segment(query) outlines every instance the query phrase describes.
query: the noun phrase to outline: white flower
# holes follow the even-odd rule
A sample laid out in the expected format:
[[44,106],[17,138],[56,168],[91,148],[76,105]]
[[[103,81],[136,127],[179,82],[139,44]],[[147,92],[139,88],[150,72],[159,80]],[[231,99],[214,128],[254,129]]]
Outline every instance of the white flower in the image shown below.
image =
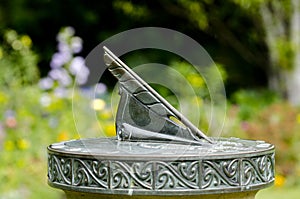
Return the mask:
[[76,83],[80,85],[83,85],[87,81],[89,74],[89,69],[86,67],[84,58],[77,56],[71,61],[69,69],[71,74],[75,75],[76,77]]
[[78,57],[74,57],[70,64],[69,71],[70,69],[71,74],[76,75],[80,73],[81,73],[81,71],[85,66],[85,61],[83,57],[77,56]]
[[51,100],[52,101],[50,96],[46,94],[47,95],[43,95],[40,99],[40,104],[45,107],[49,106],[51,104]]
[[106,104],[104,100],[100,99],[94,99],[91,104],[91,106],[94,110],[99,111],[103,110],[104,109]]
[[75,33],[75,29],[72,27],[66,27],[62,29],[57,36],[57,41],[62,42],[64,42],[68,39],[66,38],[72,37]]
[[81,52],[82,48],[82,44],[83,42],[81,38],[79,37],[74,37],[71,39],[71,43],[70,45],[73,52],[73,53],[77,53]]
[[68,91],[67,89],[60,87],[59,87],[55,89],[54,92],[55,96],[60,98],[64,98],[68,97],[69,92]]
[[67,27],[65,27],[63,31],[63,33],[64,33],[69,36],[73,36],[75,33],[75,29],[73,27],[69,26]]

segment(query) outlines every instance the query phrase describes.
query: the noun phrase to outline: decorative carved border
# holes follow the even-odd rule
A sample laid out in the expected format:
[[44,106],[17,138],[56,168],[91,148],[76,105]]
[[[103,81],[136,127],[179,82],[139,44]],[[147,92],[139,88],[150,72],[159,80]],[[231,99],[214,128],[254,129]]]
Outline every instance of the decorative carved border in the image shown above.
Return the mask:
[[231,192],[241,190],[255,190],[270,185],[274,180],[274,152],[268,154],[251,157],[245,157],[229,159],[173,161],[124,161],[108,160],[88,159],[74,157],[70,157],[49,153],[48,158],[48,180],[50,185],[56,187],[72,190],[91,191],[105,193],[127,193],[132,192],[144,194],[160,194],[170,192],[178,191],[194,193],[220,192]]

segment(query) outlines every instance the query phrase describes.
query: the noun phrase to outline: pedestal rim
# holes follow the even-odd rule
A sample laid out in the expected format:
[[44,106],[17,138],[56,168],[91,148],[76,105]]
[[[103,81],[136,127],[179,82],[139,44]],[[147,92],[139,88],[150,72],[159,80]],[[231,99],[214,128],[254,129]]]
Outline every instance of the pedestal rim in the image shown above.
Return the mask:
[[53,187],[65,190],[104,194],[139,195],[197,195],[215,193],[232,193],[236,192],[258,190],[269,186],[274,183],[275,173],[275,149],[273,145],[261,150],[255,152],[245,153],[228,154],[215,156],[194,156],[168,157],[164,156],[158,157],[147,156],[146,158],[140,155],[125,157],[119,155],[113,156],[103,156],[90,154],[85,155],[53,149],[51,144],[48,148],[48,184]]
[[[186,160],[205,159],[209,160],[216,159],[232,158],[249,157],[268,154],[273,152],[275,152],[275,146],[266,142],[257,140],[248,140],[238,139],[238,141],[245,141],[253,143],[260,142],[270,145],[268,147],[262,148],[255,151],[239,151],[235,153],[231,154],[224,154],[220,153],[216,154],[212,153],[196,154],[185,154],[183,153],[179,155],[177,154],[174,155],[170,154],[162,155],[158,154],[152,155],[146,154],[126,154],[122,156],[115,154],[104,154],[94,153],[91,151],[82,152],[74,151],[67,151],[62,149],[66,143],[78,141],[83,141],[94,140],[95,138],[84,138],[86,139],[72,140],[66,141],[52,144],[47,147],[48,153],[59,155],[62,154],[67,157],[73,157],[75,156],[79,158],[90,158],[92,157],[101,160],[109,159],[112,160]],[[116,140],[116,138],[96,138],[98,139]],[[217,138],[225,140],[228,139],[233,139],[231,138]],[[126,141],[119,141],[117,142],[124,143],[122,142],[131,143]],[[194,145],[182,145],[188,147]],[[55,148],[54,146],[59,146],[59,148]],[[131,142],[134,143],[136,142]]]

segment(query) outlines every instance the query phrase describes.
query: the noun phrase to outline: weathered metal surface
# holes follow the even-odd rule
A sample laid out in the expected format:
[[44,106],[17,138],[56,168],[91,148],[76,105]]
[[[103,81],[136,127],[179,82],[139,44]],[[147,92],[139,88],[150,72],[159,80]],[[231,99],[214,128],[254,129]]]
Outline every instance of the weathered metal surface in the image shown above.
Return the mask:
[[242,140],[236,138],[215,140],[215,143],[210,146],[176,144],[155,142],[151,143],[119,141],[113,138],[101,138],[97,139],[89,139],[65,142],[51,145],[48,149],[49,156],[48,173],[48,179],[51,186],[68,190],[106,194],[143,195],[191,195],[224,193],[257,190],[266,187],[273,183],[274,179],[274,146],[265,142]]
[[[66,195],[68,199],[121,199],[172,199],[178,199],[178,195],[168,196],[156,196],[136,195],[127,195],[109,194],[111,195],[106,194],[86,193],[82,192],[70,191],[65,191]],[[245,192],[229,193],[216,194],[196,195],[183,195],[179,197],[182,199],[254,199],[257,191],[253,191],[247,192],[249,191],[243,191]]]
[[[211,143],[210,139],[196,127],[183,115],[172,106],[133,71],[108,49],[104,46],[104,59],[109,71],[117,78],[120,84],[120,91],[121,99],[118,108],[116,123],[117,135],[120,140],[166,140],[175,140],[182,142],[192,142],[198,144],[207,143]],[[181,124],[176,123],[175,121],[171,119],[172,117],[181,122]]]
[[[110,51],[105,48],[105,60],[110,72],[117,77],[120,83],[120,92],[121,96],[116,121],[117,136],[113,138],[100,138],[76,140],[53,144],[48,147],[48,185],[64,190],[69,199],[80,198],[90,199],[99,198],[130,198],[134,199],[143,198],[173,198],[179,195],[183,198],[202,198],[206,199],[217,198],[254,198],[256,192],[260,189],[271,185],[274,181],[274,173],[275,163],[274,156],[275,150],[273,145],[260,141],[243,140],[236,138],[209,138],[198,129],[139,77]],[[177,122],[171,119],[176,118]]]

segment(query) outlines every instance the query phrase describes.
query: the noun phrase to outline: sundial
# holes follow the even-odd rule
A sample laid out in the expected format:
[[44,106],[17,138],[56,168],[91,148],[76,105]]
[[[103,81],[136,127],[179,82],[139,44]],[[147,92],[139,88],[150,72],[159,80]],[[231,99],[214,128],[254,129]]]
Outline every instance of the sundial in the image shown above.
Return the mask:
[[258,190],[271,185],[274,181],[274,171],[275,165],[274,156],[275,150],[273,145],[263,141],[249,140],[244,140],[237,138],[218,138],[208,137],[162,97],[132,70],[108,49],[104,47],[104,60],[109,71],[118,79],[120,99],[116,119],[116,136],[111,138],[95,138],[75,140],[52,144],[48,148],[48,182],[50,186],[64,190],[68,198],[131,198],[164,197],[189,196],[189,198],[213,198],[217,197],[230,198],[253,198]]

